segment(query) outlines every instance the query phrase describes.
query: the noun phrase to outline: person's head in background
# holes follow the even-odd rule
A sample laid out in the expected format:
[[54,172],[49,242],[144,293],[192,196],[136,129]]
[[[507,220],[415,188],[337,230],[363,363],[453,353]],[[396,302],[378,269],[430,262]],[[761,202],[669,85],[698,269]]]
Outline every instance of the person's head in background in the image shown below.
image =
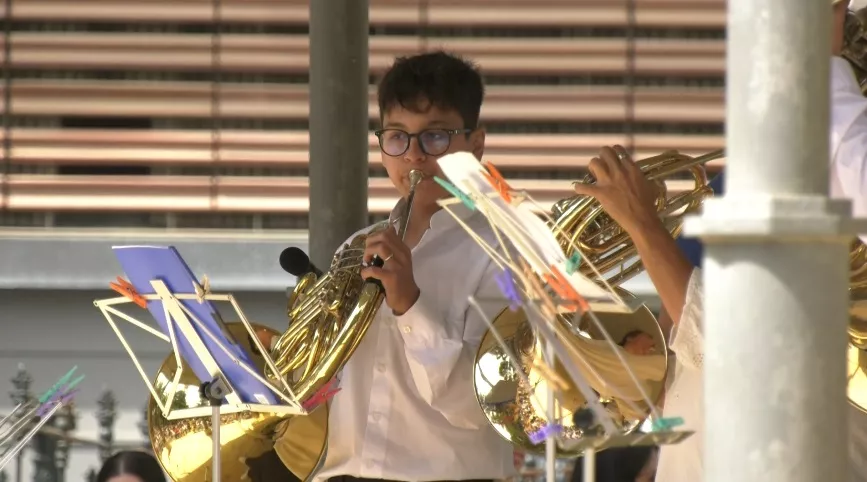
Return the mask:
[[[596,482],[653,482],[655,477],[656,469],[658,462],[658,448],[654,446],[636,446],[634,447],[624,447],[607,449],[596,454]],[[583,457],[577,459],[571,482],[584,482],[583,477]]]
[[166,477],[157,460],[150,454],[138,451],[121,451],[108,458],[97,475],[96,482],[166,482]]
[[422,210],[428,215],[437,210],[436,200],[451,196],[433,180],[432,176],[444,177],[436,161],[445,154],[462,151],[471,152],[480,160],[484,150],[485,132],[479,126],[480,111],[484,96],[483,79],[475,65],[454,55],[439,51],[397,59],[381,80],[378,87],[378,99],[381,127],[376,133],[380,143],[382,161],[389,177],[402,196],[406,196],[409,191],[408,173],[413,169],[421,170],[427,177],[416,189],[413,211]]
[[620,345],[629,353],[636,355],[650,355],[656,353],[656,343],[651,335],[641,330],[633,330],[626,334],[621,341]]

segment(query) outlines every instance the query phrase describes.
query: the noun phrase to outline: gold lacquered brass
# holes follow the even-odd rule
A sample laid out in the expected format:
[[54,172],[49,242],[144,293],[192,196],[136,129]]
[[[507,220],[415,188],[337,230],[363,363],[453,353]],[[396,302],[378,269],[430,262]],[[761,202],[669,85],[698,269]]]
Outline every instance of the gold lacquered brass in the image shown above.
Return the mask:
[[[477,398],[487,418],[502,437],[524,450],[533,453],[544,453],[545,444],[534,445],[529,436],[545,426],[548,386],[534,366],[533,361],[543,349],[541,341],[532,331],[523,311],[513,312],[506,308],[494,321],[494,326],[519,361],[532,386],[528,388],[518,377],[504,352],[490,331],[484,337],[476,357],[474,384]],[[584,315],[576,327],[582,334],[574,334],[571,321],[565,317],[558,321],[559,331],[564,334],[563,339],[582,354],[584,360],[590,361],[599,378],[588,370],[582,370],[591,386],[599,395],[599,400],[621,429],[628,432],[638,428],[650,410],[628,376],[611,348],[588,317]],[[655,316],[643,305],[635,314],[598,313],[597,317],[613,339],[619,342],[629,333],[640,332],[650,336],[655,347],[654,353],[634,354],[622,351],[652,400],[657,401],[661,395],[668,366],[665,351],[666,343]],[[564,426],[562,436],[568,440],[576,440],[588,435],[573,424],[572,417],[577,410],[588,407],[587,401],[575,386],[558,394],[559,418],[553,422]],[[571,452],[558,447],[559,456],[581,456],[582,450]],[[570,380],[562,365],[558,364],[553,369],[564,380]],[[620,295],[628,300],[634,296],[623,290],[618,290]],[[616,393],[625,396],[637,410],[618,397]],[[575,359],[577,366],[584,366],[579,360]]]
[[[227,414],[221,416],[221,446],[222,476],[224,480],[251,481],[246,475],[248,468],[245,459],[255,459],[273,448],[276,433],[289,429],[305,435],[304,441],[291,448],[292,458],[286,464],[294,474],[303,474],[311,472],[319,461],[326,442],[328,410],[327,405],[323,405],[307,416],[286,418],[282,416],[251,412]],[[150,397],[147,410],[149,437],[155,454],[161,465],[173,480],[180,482],[203,482],[211,480],[211,416],[173,420],[163,417],[157,404]],[[186,362],[182,362],[184,371],[172,404],[174,409],[208,407],[210,402],[199,395],[200,382]],[[154,381],[154,386],[165,398],[177,366],[173,355],[163,362]],[[242,323],[226,323],[229,333],[251,354],[255,353]],[[252,358],[258,369],[264,371],[265,361],[259,354],[253,354]],[[254,324],[254,328],[277,333],[266,327]]]
[[[361,279],[362,259],[367,236],[392,227],[387,221],[376,226],[367,233],[356,236],[333,257],[329,272],[318,278],[312,273],[301,276],[290,296],[288,308],[289,327],[277,340],[271,353],[279,374],[263,369],[262,357],[253,355],[266,377],[276,382],[282,376],[300,403],[304,404],[312,399],[331,381],[352,355],[366,333],[385,296],[381,285]],[[324,453],[328,414],[328,407],[324,404],[305,416],[269,416],[253,413],[224,415],[221,434],[223,473],[224,480],[248,482],[246,460],[255,459],[273,448],[285,466],[300,480],[308,480]],[[149,431],[154,449],[169,476],[176,482],[203,482],[210,479],[210,417],[170,421],[164,418],[151,398],[149,405]],[[408,224],[416,187],[423,177],[422,172],[413,170],[410,174],[410,190],[398,227],[398,234],[403,240]],[[175,399],[179,404],[208,403],[198,399],[199,382],[187,368],[184,388]],[[175,360],[172,354],[165,360],[157,378],[163,389],[173,373]],[[246,329],[233,325],[232,335],[252,354]],[[266,475],[254,482],[272,482]]]
[[[626,232],[606,214],[597,200],[593,197],[580,195],[561,200],[554,205],[552,212],[554,223],[553,228],[565,253],[569,256],[574,252],[574,246],[578,247],[590,263],[599,270],[611,286],[617,286],[643,271],[643,266],[632,241]],[[692,157],[673,151],[635,162],[646,177],[658,186],[656,206],[670,233],[676,237],[680,233],[684,216],[696,212],[705,198],[713,194],[703,165],[708,162],[723,157],[725,152],[719,150],[697,157]],[[695,186],[690,190],[672,195],[667,192],[665,179],[675,173],[691,175]],[[579,269],[582,274],[596,281],[601,281],[585,262]],[[588,176],[581,182],[592,183],[592,177]]]
[[848,379],[847,392],[850,403],[863,412],[867,413],[867,247],[861,240],[856,238],[851,244],[850,253],[850,319],[848,329],[849,343],[847,355],[847,375]]

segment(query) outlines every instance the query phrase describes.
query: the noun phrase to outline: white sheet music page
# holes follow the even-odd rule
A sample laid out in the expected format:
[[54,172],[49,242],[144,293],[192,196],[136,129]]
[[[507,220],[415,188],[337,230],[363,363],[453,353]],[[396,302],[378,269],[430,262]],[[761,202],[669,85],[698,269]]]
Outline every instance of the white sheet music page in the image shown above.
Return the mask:
[[[477,210],[483,213],[495,228],[499,230],[537,275],[542,276],[552,273],[552,266],[556,268],[571,285],[574,290],[588,301],[596,311],[613,311],[622,312],[628,309],[617,295],[598,285],[578,271],[570,272],[567,268],[569,259],[560,246],[552,230],[533,210],[533,203],[527,201],[530,195],[515,193],[510,203],[501,196],[499,192],[486,177],[487,169],[470,152],[459,152],[444,156],[437,161],[451,184],[471,199]],[[521,269],[517,266],[509,266],[514,272]]]

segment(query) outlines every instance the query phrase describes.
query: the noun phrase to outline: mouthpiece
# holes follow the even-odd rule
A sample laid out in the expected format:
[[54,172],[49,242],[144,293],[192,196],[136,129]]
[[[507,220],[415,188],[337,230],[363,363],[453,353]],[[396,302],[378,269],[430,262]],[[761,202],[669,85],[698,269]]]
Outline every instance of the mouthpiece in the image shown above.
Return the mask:
[[409,174],[410,190],[414,189],[424,177],[424,173],[419,170],[411,170]]

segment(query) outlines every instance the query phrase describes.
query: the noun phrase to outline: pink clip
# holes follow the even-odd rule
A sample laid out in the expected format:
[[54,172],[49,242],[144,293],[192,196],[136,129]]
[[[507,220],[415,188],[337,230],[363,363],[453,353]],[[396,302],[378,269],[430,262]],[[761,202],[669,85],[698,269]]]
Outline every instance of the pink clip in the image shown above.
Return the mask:
[[331,399],[335,394],[341,390],[340,388],[332,389],[337,379],[332,379],[315,393],[312,397],[302,404],[302,407],[309,413],[323,403]]

